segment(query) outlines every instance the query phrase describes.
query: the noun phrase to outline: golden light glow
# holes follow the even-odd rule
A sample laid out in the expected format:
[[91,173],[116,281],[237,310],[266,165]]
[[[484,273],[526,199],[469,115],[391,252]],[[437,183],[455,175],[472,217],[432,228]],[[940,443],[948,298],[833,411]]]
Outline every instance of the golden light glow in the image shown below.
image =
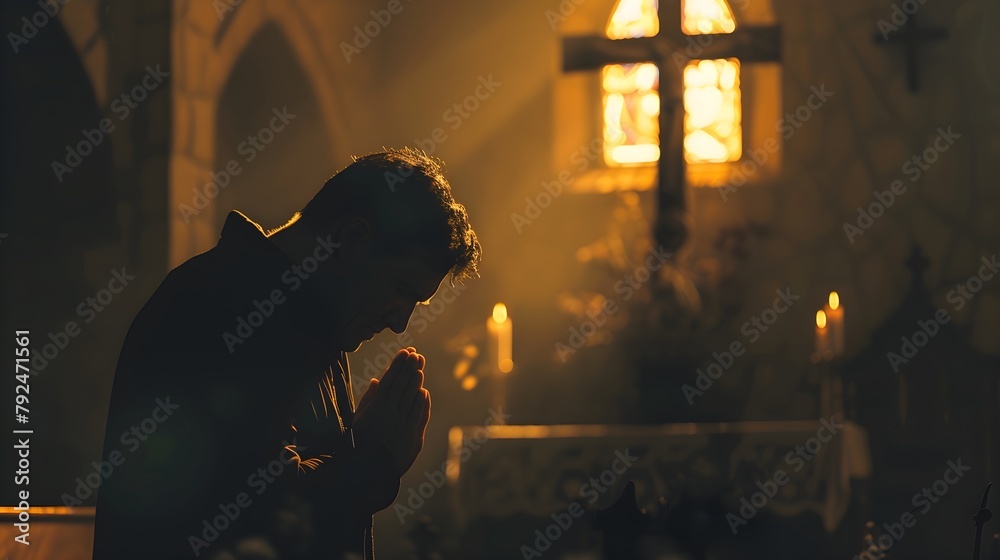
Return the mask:
[[[684,72],[684,154],[688,163],[720,163],[738,161],[742,154],[742,120],[739,63],[737,59],[690,61]],[[605,65],[602,76],[605,161],[608,166],[645,165],[659,161],[659,69],[652,63]],[[657,2],[653,0],[619,0],[607,25],[606,34],[611,40],[653,36],[658,33]],[[726,0],[682,0],[682,31],[687,34],[731,33],[737,28],[732,10]]]
[[455,426],[449,429],[448,437],[450,450],[447,461],[446,474],[448,481],[453,484],[458,480],[460,474],[461,458],[460,460],[463,443],[463,431],[461,427]]
[[[332,456],[328,454],[321,454],[317,456],[306,459],[303,459],[298,452],[296,444],[292,443],[284,446],[284,449],[290,452],[297,467],[297,471],[300,472],[305,473],[307,468],[314,470],[318,469],[323,463],[323,458],[332,458]],[[297,428],[292,424],[292,429],[297,432]]]
[[470,376],[465,378],[461,381],[461,385],[464,390],[470,391],[475,388],[478,384],[478,379],[474,376]]
[[828,300],[830,309],[835,310],[839,308],[840,304],[839,294],[835,290],[829,294],[829,298]]
[[506,306],[502,303],[496,303],[493,309],[493,320],[497,323],[504,323],[507,319],[507,311]]
[[647,63],[605,66],[602,73],[604,93],[603,113],[604,117],[604,128],[605,162],[612,166],[650,163],[659,160],[659,96],[657,92],[659,76],[659,70],[655,64]]
[[493,313],[493,319],[496,325],[497,341],[497,368],[502,373],[508,373],[513,370],[512,351],[512,322],[509,318],[505,304],[499,303],[495,305]]
[[[646,91],[651,90],[656,86],[659,72],[657,67],[652,64],[641,64],[636,67],[634,82],[636,89]],[[654,93],[646,94],[643,98],[653,95],[658,101],[658,95]]]
[[513,370],[512,351],[512,322],[508,315],[506,307],[503,303],[498,303],[494,306],[492,315],[487,321],[487,329],[491,346],[491,352],[495,357],[496,370],[502,373],[508,373]]
[[624,164],[632,164],[658,161],[660,152],[658,145],[648,144],[625,146],[618,146],[612,149],[611,156],[615,163]]
[[470,360],[462,360],[456,363],[453,374],[456,379],[461,379],[465,376],[469,369],[470,365]]
[[716,163],[739,160],[742,151],[741,100],[739,85],[739,61],[735,59],[720,59],[689,62],[684,72],[685,139],[684,144],[686,161],[693,163],[711,162]]
[[641,101],[641,107],[642,111],[650,115],[655,116],[659,115],[660,102],[658,93],[654,92],[650,92],[642,96]]
[[682,16],[682,31],[689,35],[731,33],[735,30],[736,26],[732,11],[726,0],[682,0],[681,4]]
[[658,30],[657,0],[619,0],[607,25],[606,30],[607,36],[612,39],[622,39],[653,36],[657,34]]
[[[604,155],[606,164],[613,166],[643,164],[657,161],[659,157],[659,128],[657,118],[659,111],[659,98],[657,92],[659,71],[655,64],[648,63],[605,66],[603,73]],[[606,36],[611,39],[624,39],[655,36],[659,31],[658,0],[618,0],[606,27]]]
[[816,314],[816,323],[817,327],[821,329],[825,329],[827,325],[827,319],[826,314],[823,310],[819,310]]
[[[96,511],[95,507],[40,506],[30,506],[27,510],[27,514],[31,516],[54,516],[77,517],[94,517]],[[4,506],[0,508],[0,516],[16,516],[25,511],[12,506]]]

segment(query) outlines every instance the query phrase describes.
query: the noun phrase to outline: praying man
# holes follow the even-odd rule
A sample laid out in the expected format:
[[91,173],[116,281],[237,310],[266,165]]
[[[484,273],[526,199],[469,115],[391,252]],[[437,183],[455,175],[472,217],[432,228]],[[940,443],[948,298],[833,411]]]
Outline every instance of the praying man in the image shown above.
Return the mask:
[[307,205],[280,228],[267,232],[240,212],[229,213],[216,246],[173,269],[137,315],[128,332],[116,368],[102,456],[110,471],[99,490],[95,527],[94,560],[259,559],[374,558],[373,514],[392,505],[399,491],[399,481],[421,450],[432,403],[423,383],[426,360],[411,347],[400,349],[380,379],[373,379],[355,407],[347,354],[386,328],[402,334],[416,305],[426,304],[446,279],[453,285],[478,276],[481,248],[464,207],[453,199],[441,162],[413,149],[378,152],[359,158],[328,180]]

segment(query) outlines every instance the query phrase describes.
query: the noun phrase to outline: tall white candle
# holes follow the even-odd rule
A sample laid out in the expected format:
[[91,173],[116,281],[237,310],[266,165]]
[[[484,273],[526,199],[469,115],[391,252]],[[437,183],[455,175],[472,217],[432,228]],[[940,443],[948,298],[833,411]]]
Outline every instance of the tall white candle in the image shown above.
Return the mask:
[[512,349],[512,321],[507,312],[506,306],[499,302],[494,308],[492,319],[496,326],[497,362],[497,368],[500,373],[508,373],[513,370]]
[[492,315],[487,322],[488,331],[490,335],[490,353],[494,360],[494,364],[490,367],[495,368],[494,375],[494,385],[495,389],[494,400],[494,407],[500,407],[504,405],[506,396],[505,377],[513,369],[512,350],[512,321],[508,316],[506,306],[502,303],[498,303],[494,306]]

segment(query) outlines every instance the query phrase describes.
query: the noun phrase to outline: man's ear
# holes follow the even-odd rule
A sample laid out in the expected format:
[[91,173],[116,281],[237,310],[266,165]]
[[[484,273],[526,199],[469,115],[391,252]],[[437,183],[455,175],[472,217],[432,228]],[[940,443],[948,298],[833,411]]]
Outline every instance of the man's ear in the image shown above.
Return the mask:
[[340,260],[352,260],[371,251],[373,246],[372,226],[367,219],[360,217],[351,217],[344,221],[335,236],[335,241],[338,245],[337,250],[337,255]]

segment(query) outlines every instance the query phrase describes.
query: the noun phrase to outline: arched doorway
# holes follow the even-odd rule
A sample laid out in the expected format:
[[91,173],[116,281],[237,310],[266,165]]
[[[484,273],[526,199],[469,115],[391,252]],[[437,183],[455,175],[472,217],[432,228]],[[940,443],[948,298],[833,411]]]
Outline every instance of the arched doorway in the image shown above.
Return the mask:
[[304,205],[334,171],[330,161],[331,146],[318,103],[306,74],[279,27],[272,22],[261,27],[236,62],[219,98],[217,107],[214,169],[220,174],[228,168],[240,170],[220,192],[215,205],[215,220],[220,229],[230,209],[238,209],[268,229],[280,225]]

